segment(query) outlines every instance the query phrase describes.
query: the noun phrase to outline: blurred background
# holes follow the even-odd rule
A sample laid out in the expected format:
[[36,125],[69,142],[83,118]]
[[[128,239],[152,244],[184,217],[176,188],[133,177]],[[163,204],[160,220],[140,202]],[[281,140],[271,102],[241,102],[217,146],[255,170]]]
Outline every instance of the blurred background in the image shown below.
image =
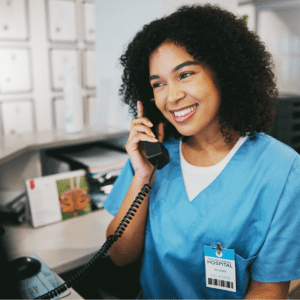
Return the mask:
[[122,71],[118,63],[118,59],[128,43],[142,26],[154,19],[171,13],[183,4],[204,3],[218,4],[238,15],[248,14],[248,28],[256,32],[265,43],[269,51],[273,54],[278,88],[281,94],[299,95],[300,91],[300,23],[299,19],[300,1],[294,0],[251,0],[109,0],[0,0],[0,133],[5,136],[26,132],[37,132],[55,129],[64,130],[64,122],[65,110],[63,89],[66,82],[65,69],[71,69],[78,86],[83,109],[83,125],[101,130],[103,124],[130,130],[130,118],[127,106],[122,105],[118,95]]

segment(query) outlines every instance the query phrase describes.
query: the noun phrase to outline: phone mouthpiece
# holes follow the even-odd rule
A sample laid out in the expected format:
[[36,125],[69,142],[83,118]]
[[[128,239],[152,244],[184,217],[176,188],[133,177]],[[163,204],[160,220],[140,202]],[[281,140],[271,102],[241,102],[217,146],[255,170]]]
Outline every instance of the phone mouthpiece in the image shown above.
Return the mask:
[[155,143],[144,141],[144,146],[148,161],[154,166],[157,165],[157,169],[159,170],[161,169],[170,162],[170,159],[168,151],[164,146],[163,144],[159,143],[160,142]]

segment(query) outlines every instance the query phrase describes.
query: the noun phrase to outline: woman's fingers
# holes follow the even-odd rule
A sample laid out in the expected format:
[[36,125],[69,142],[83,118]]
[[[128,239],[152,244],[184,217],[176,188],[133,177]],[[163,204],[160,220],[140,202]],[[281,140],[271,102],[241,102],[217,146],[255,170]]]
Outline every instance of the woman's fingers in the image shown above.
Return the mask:
[[141,141],[155,142],[159,142],[158,141],[155,137],[151,136],[148,135],[141,132],[136,133],[133,137],[132,136],[131,142],[136,144]]
[[163,123],[159,123],[158,127],[158,131],[157,136],[159,138],[157,138],[160,143],[163,143],[164,135],[164,128]]
[[146,118],[144,117],[141,118],[136,119],[132,119],[131,122],[130,131],[133,132],[131,131],[135,128],[133,127],[139,126],[141,125],[146,127],[152,132],[150,128],[151,127],[154,125]]
[[155,136],[152,131],[148,126],[144,126],[143,124],[137,124],[133,127],[135,128],[132,128],[131,132],[131,136],[133,136],[140,132],[141,132],[145,134],[152,137],[156,137]]
[[[137,119],[133,119],[131,123],[131,127],[133,127],[133,126],[140,131],[152,136],[153,136],[153,133],[152,132],[149,127],[152,127],[153,125],[149,119],[145,117],[143,117],[143,111],[144,109],[141,101],[138,100],[137,103],[138,114],[138,118]],[[163,123],[159,123],[159,124],[156,129],[156,132],[157,140],[162,143],[164,138],[164,130]],[[143,128],[137,124],[141,124],[142,123],[143,124]],[[137,133],[133,131],[132,133],[134,134]],[[147,128],[148,126],[149,130],[145,128],[146,126]]]
[[138,114],[138,118],[143,117],[143,106],[141,101],[137,101]]

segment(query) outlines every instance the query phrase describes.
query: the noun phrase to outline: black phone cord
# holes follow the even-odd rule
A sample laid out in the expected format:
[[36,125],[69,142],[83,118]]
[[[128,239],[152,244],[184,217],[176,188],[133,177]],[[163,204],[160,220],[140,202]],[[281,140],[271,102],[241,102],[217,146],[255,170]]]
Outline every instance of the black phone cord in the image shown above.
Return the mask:
[[122,235],[128,225],[137,211],[137,210],[144,199],[150,191],[152,187],[151,182],[157,168],[158,164],[156,164],[151,174],[148,184],[145,184],[140,192],[133,202],[131,206],[117,228],[114,234],[109,236],[101,248],[88,263],[84,266],[74,275],[64,283],[53,290],[38,297],[33,299],[51,299],[57,296],[78,283],[91,271],[100,260],[104,258],[114,242],[116,242]]

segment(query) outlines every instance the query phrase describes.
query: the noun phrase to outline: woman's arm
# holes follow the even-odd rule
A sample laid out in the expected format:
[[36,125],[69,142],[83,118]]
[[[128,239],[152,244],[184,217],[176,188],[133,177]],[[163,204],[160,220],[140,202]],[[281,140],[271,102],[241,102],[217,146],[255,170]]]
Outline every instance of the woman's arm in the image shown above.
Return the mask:
[[[152,164],[147,159],[145,151],[140,143],[143,141],[153,142],[158,141],[162,144],[164,137],[164,132],[163,123],[161,122],[157,131],[157,139],[153,140],[153,134],[150,128],[153,125],[150,120],[143,116],[143,106],[140,100],[138,102],[138,118],[131,121],[130,135],[126,145],[126,150],[130,158],[134,171],[134,176],[128,191],[115,217],[109,225],[106,233],[106,237],[113,235],[131,206],[134,200],[141,191],[145,184],[149,183],[150,176],[154,169]],[[144,200],[143,200],[129,224],[127,226],[121,237],[113,244],[109,251],[110,256],[112,260],[116,265],[121,266],[131,263],[138,259],[142,253],[144,247],[146,223],[148,211],[149,193],[145,196],[142,196]],[[152,186],[156,174],[155,170],[150,185]]]
[[255,281],[256,280],[251,279],[249,288],[247,293],[244,298],[245,299],[287,299],[288,293],[289,291],[290,281],[274,283],[267,283]]
[[[148,208],[149,194],[147,195],[142,202],[140,206],[125,230],[121,237],[114,243],[109,251],[111,259],[116,265],[121,266],[134,262],[141,254],[143,250],[145,237],[145,231]],[[141,190],[145,183],[149,183],[149,178],[144,179],[134,175],[131,185],[125,198],[117,214],[114,218],[109,225],[107,230],[106,237],[113,234],[131,206],[133,201]],[[154,176],[151,183],[152,185],[154,180],[155,176]]]

